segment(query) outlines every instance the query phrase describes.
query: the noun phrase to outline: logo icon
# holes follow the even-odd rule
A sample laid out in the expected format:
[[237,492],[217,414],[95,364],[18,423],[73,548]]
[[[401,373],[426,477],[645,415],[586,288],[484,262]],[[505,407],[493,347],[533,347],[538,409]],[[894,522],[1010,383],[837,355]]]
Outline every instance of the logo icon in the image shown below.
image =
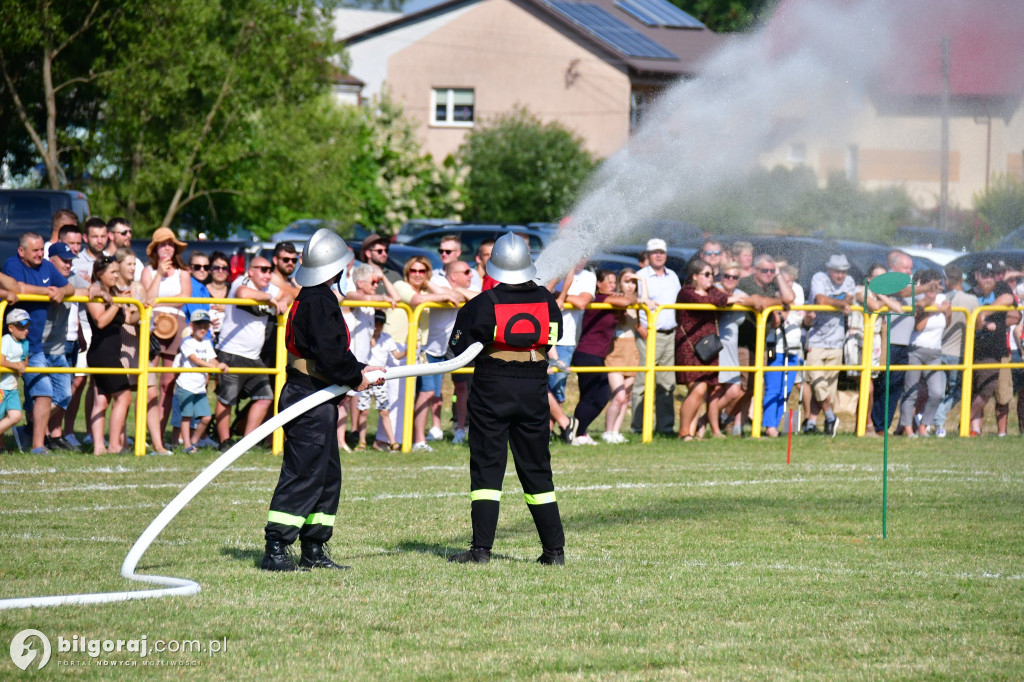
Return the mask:
[[16,634],[10,645],[10,654],[13,661],[20,669],[25,670],[33,663],[39,653],[33,646],[34,643],[25,643],[32,637],[38,638],[42,644],[42,654],[36,669],[42,669],[49,661],[51,654],[51,645],[46,635],[36,629],[25,629]]

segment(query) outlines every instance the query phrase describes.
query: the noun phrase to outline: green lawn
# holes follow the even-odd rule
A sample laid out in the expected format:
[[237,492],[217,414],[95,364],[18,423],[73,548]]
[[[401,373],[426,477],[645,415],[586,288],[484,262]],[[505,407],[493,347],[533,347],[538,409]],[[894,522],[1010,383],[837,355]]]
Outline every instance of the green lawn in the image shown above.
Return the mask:
[[[447,444],[434,455],[343,454],[345,479],[332,552],[353,570],[282,575],[258,571],[267,506],[280,461],[265,452],[249,453],[207,488],[176,518],[141,561],[139,571],[189,578],[203,584],[199,596],[100,605],[0,612],[0,651],[24,628],[37,628],[54,643],[53,659],[38,675],[76,674],[97,678],[132,675],[96,665],[72,669],[67,662],[92,661],[87,654],[56,652],[56,638],[124,639],[225,641],[228,651],[218,654],[150,654],[148,663],[199,662],[203,678],[595,679],[956,678],[1024,678],[1024,459],[1019,438],[891,440],[888,539],[881,540],[881,439],[795,437],[792,465],[786,465],[785,440],[729,440],[689,444],[663,439],[647,446],[554,447],[555,480],[567,535],[565,568],[537,566],[538,539],[511,469],[493,560],[488,566],[453,566],[444,560],[469,541],[468,450]],[[144,527],[214,455],[170,457],[0,456],[0,597],[136,589],[118,576],[121,561]],[[183,674],[177,667],[138,666],[134,674],[169,678]],[[0,678],[25,676],[0,652]],[[138,661],[134,654],[108,653],[96,661]]]

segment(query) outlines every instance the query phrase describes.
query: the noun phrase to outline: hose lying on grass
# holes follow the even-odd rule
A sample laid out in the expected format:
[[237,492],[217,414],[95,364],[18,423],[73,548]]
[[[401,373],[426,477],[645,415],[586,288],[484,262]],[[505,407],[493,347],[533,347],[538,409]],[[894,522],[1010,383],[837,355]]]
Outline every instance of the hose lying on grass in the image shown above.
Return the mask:
[[[281,412],[250,433],[215,460],[182,490],[145,529],[127,555],[121,567],[121,576],[127,579],[164,586],[159,589],[4,599],[0,601],[0,610],[68,605],[106,603],[161,597],[194,595],[201,590],[199,583],[186,579],[153,575],[140,575],[135,572],[138,562],[155,539],[183,508],[220,473],[274,431],[299,415],[330,399],[349,392],[349,387],[334,385],[316,392]],[[396,379],[446,373],[463,367],[473,360],[483,348],[482,344],[474,343],[463,353],[454,359],[432,364],[421,364],[389,368],[385,372],[367,375],[372,381],[378,378]]]

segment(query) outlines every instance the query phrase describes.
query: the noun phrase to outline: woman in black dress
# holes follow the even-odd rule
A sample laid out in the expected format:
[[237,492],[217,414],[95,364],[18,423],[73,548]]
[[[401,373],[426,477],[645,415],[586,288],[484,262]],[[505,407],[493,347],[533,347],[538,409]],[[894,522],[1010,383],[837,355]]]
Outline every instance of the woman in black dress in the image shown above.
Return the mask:
[[[121,372],[113,374],[93,374],[93,408],[90,418],[90,429],[94,443],[94,454],[99,455],[109,452],[119,453],[123,451],[126,419],[131,400],[130,386],[127,375]],[[114,368],[121,369],[122,329],[125,324],[136,324],[140,313],[134,306],[126,304],[91,302],[86,305],[92,333],[92,340],[87,353],[87,365],[92,368]],[[114,296],[118,296],[116,258],[102,255],[94,262],[92,281],[98,282]],[[109,450],[104,444],[104,424],[107,406],[111,406],[109,437]]]

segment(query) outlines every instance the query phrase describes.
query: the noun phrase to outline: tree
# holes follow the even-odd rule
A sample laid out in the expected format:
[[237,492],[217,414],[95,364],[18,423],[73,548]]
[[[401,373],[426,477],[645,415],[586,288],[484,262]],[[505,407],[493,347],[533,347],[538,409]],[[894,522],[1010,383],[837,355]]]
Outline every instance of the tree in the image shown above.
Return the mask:
[[459,150],[459,161],[470,169],[466,181],[467,203],[465,218],[470,221],[509,223],[555,220],[567,212],[578,195],[583,183],[596,167],[591,155],[584,149],[582,140],[557,123],[543,123],[524,108],[518,108],[474,129]]
[[99,95],[95,85],[113,48],[111,35],[130,2],[114,3],[101,0],[39,0],[33,3],[7,2],[0,14],[0,82],[3,92],[0,122],[4,130],[5,160],[15,173],[24,172],[37,158],[43,162],[47,183],[51,189],[60,189],[68,180],[62,161],[63,154],[79,145],[72,132],[88,129],[96,119]]
[[984,192],[977,193],[974,198],[974,204],[980,223],[978,233],[975,237],[977,247],[987,246],[1020,226],[1024,225],[1024,183],[1008,175],[997,175]]
[[368,134],[366,153],[376,169],[373,192],[365,194],[361,221],[365,224],[382,228],[394,234],[405,221],[414,218],[445,218],[458,220],[463,209],[463,186],[466,173],[450,160],[438,167],[430,155],[421,154],[413,123],[404,116],[402,107],[386,93],[369,104],[365,111]]
[[241,176],[262,153],[248,142],[265,109],[304,103],[324,90],[330,68],[328,58],[335,50],[330,38],[330,4],[316,0],[180,0],[174,3],[151,3],[141,8],[123,28],[121,38],[127,46],[122,61],[103,82],[108,94],[103,133],[103,152],[94,169],[110,200],[130,217],[153,226],[170,224],[183,217],[189,221],[206,220],[214,230],[227,226],[216,214],[224,196],[240,196]]
[[774,3],[770,0],[671,0],[679,7],[699,20],[711,29],[717,32],[732,32],[743,31],[751,29]]

